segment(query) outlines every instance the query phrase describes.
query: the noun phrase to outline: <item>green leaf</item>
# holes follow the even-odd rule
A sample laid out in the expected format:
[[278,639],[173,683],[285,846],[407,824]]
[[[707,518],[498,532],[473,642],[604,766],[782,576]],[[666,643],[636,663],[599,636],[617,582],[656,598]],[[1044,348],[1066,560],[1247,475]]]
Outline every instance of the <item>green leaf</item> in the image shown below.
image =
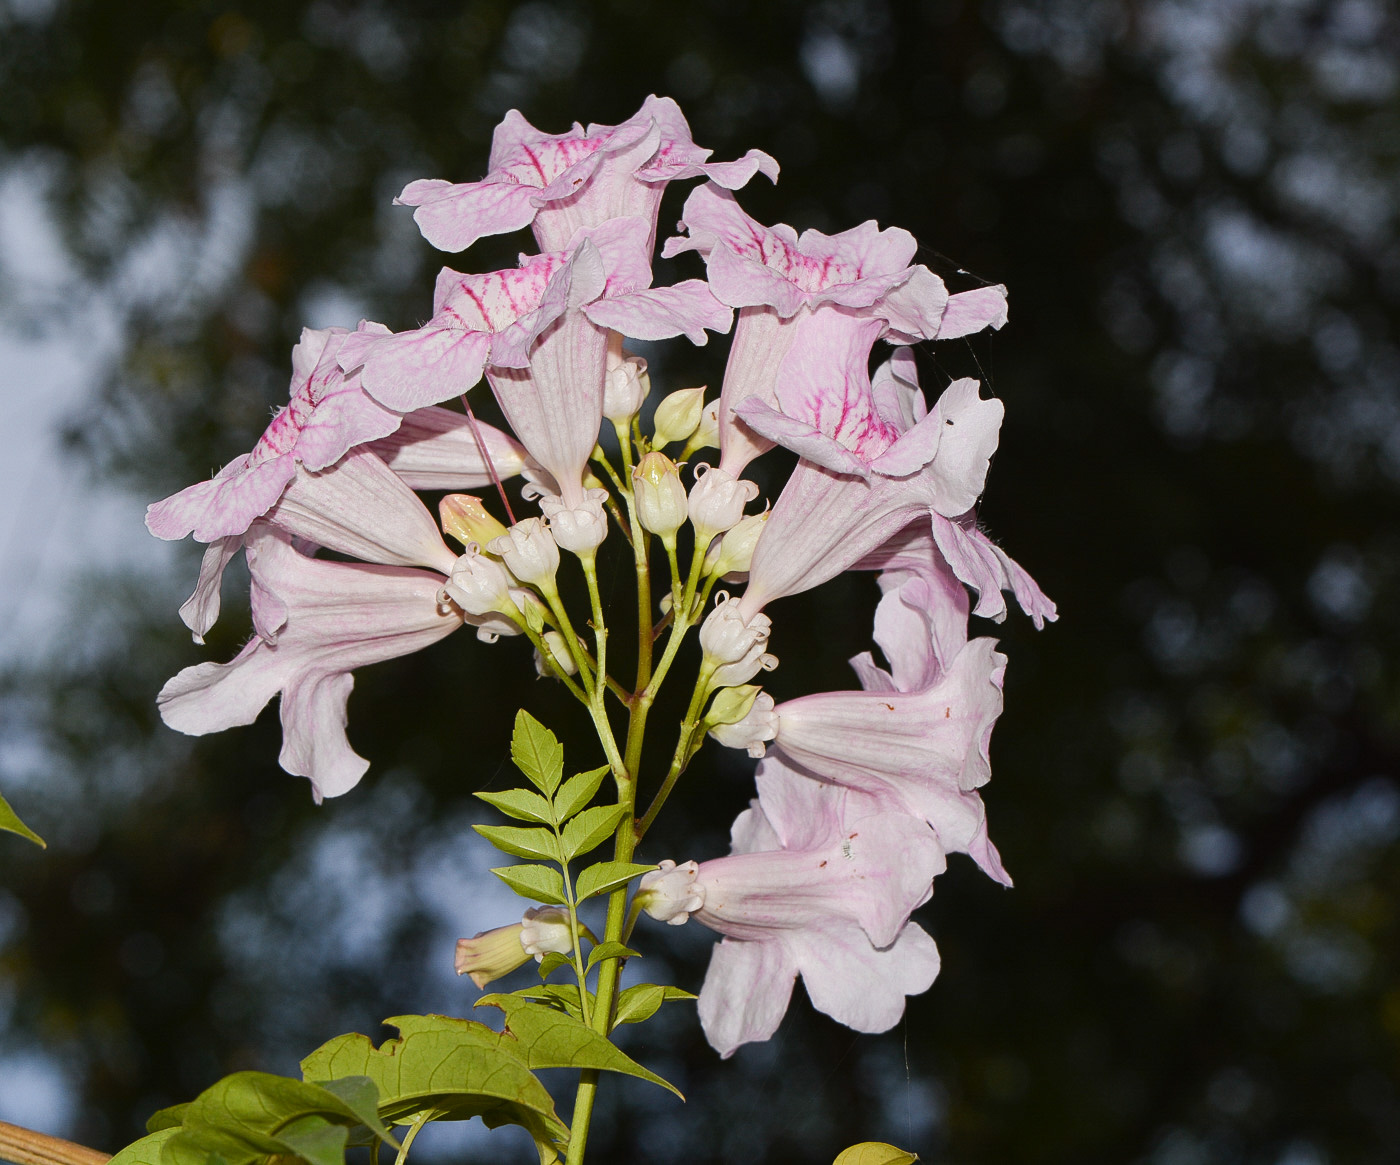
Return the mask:
[[627,884],[632,878],[658,868],[654,865],[609,861],[589,866],[580,873],[575,884],[576,900],[581,901],[611,891]]
[[366,1035],[348,1034],[328,1042],[301,1062],[306,1078],[333,1079],[348,1076],[369,1076],[380,1092],[379,1113],[385,1121],[402,1122],[431,1109],[437,1119],[464,1120],[479,1115],[491,1128],[506,1122],[524,1126],[543,1149],[566,1141],[568,1129],[556,1115],[551,1097],[525,1063],[516,1041],[474,1021],[440,1016],[397,1016],[384,1021],[401,1033],[376,1049]]
[[178,1124],[155,1130],[119,1151],[111,1160],[119,1165],[161,1165],[163,1145],[178,1131]]
[[335,1079],[311,1082],[341,1099],[345,1104],[374,1135],[392,1146],[397,1150],[398,1146],[390,1132],[381,1121],[378,1114],[379,1100],[379,1090],[373,1079],[366,1076],[346,1076]]
[[511,818],[547,825],[553,824],[555,819],[549,801],[539,794],[523,789],[512,789],[503,792],[495,793],[478,792],[474,795]]
[[147,1132],[153,1134],[167,1129],[178,1128],[182,1124],[184,1111],[188,1108],[188,1102],[164,1108],[157,1111],[148,1118],[146,1125]]
[[887,1143],[867,1142],[848,1147],[834,1160],[833,1165],[910,1165],[918,1160],[917,1155],[900,1149]]
[[544,793],[551,796],[559,786],[563,770],[563,749],[554,734],[524,709],[517,712],[512,740],[511,751],[514,762],[531,782]]
[[554,971],[561,967],[573,965],[571,956],[557,952],[547,952],[538,964],[538,972],[542,980]]
[[46,848],[46,842],[22,821],[2,796],[0,796],[0,830],[16,834],[33,842],[42,848]]
[[684,1099],[679,1090],[626,1055],[606,1038],[578,1019],[549,1007],[511,995],[493,994],[481,997],[476,1006],[494,1006],[506,1013],[506,1031],[517,1040],[526,1063],[533,1069],[560,1067],[611,1071],[643,1079],[665,1088]]
[[575,815],[590,802],[597,793],[610,769],[607,764],[597,769],[575,775],[563,784],[555,798],[555,810],[558,816],[558,821],[562,822]]
[[[578,984],[560,983],[558,984],[546,984],[540,987],[524,989],[511,993],[525,999],[557,1007],[578,1019],[583,1019]],[[594,1002],[594,993],[589,992],[588,997],[591,1009]]]
[[496,868],[491,871],[517,893],[528,899],[548,904],[567,905],[562,876],[559,870],[539,865],[519,865],[507,867]]
[[580,854],[589,852],[613,835],[625,811],[622,805],[598,806],[583,810],[564,827],[562,838],[565,860],[571,860]]
[[473,825],[474,830],[504,852],[513,856],[551,861],[561,861],[559,842],[552,829],[540,827],[522,827]]
[[593,947],[589,954],[585,971],[591,970],[597,963],[606,959],[621,958],[641,957],[638,952],[620,943],[610,941],[601,943]]
[[641,1022],[651,1017],[665,1001],[694,1000],[695,995],[675,987],[650,984],[638,984],[624,990],[618,997],[615,1019],[616,1024]]
[[349,1130],[344,1125],[336,1125],[317,1115],[308,1115],[294,1120],[279,1132],[277,1140],[310,1165],[344,1165],[345,1153]]

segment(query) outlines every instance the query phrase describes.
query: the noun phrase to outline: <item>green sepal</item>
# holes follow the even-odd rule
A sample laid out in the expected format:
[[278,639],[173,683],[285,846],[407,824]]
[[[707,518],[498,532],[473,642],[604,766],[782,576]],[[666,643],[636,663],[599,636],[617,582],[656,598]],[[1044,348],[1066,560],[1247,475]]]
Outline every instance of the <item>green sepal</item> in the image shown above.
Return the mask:
[[905,1151],[887,1143],[865,1142],[848,1148],[838,1155],[832,1165],[911,1165],[918,1160],[917,1154]]
[[616,1024],[641,1022],[649,1018],[667,1001],[693,1000],[697,996],[676,987],[651,984],[638,984],[624,990],[618,997],[615,1019]]
[[603,942],[593,947],[589,954],[584,972],[590,971],[597,963],[607,959],[620,958],[640,958],[640,953],[617,942]]
[[512,856],[549,861],[560,861],[558,840],[552,829],[540,827],[526,827],[474,825],[473,829],[499,849]]
[[584,810],[565,826],[562,835],[562,847],[565,860],[570,860],[579,855],[589,852],[613,835],[625,811],[622,805],[597,806]]
[[516,715],[511,747],[512,759],[524,775],[544,794],[551,797],[561,782],[563,770],[563,747],[552,732],[522,708]]
[[4,798],[0,795],[0,830],[18,835],[36,844],[42,848],[46,848],[46,842],[23,822]]
[[540,865],[528,864],[498,868],[491,871],[519,895],[533,901],[557,905],[567,905],[562,875],[558,869]]
[[538,965],[538,970],[541,980],[545,979],[550,974],[561,967],[572,966],[572,956],[556,952],[547,952],[540,961]]
[[111,1158],[109,1165],[114,1162],[118,1165],[162,1165],[163,1146],[179,1129],[178,1124],[152,1131],[147,1135],[128,1145]]
[[555,817],[549,801],[539,794],[525,789],[512,789],[498,793],[478,792],[474,795],[507,816],[517,819],[545,825],[554,825]]
[[430,1110],[434,1119],[465,1120],[479,1115],[490,1128],[509,1123],[524,1126],[535,1139],[543,1161],[567,1140],[568,1129],[556,1115],[551,1097],[526,1064],[514,1040],[474,1021],[441,1016],[398,1016],[384,1021],[401,1033],[376,1049],[366,1035],[346,1034],[328,1042],[301,1062],[303,1073],[310,1079],[368,1076],[379,1087],[381,1119],[402,1124]]
[[581,901],[616,889],[627,884],[633,877],[655,870],[658,866],[624,862],[608,861],[587,867],[579,875],[575,884],[576,901]]
[[188,1106],[188,1102],[159,1109],[149,1117],[146,1123],[147,1132],[151,1134],[168,1129],[180,1127],[183,1122],[183,1115]]
[[746,684],[721,690],[714,700],[704,720],[704,727],[707,729],[713,726],[735,724],[743,720],[750,712],[761,689],[758,685]]
[[554,802],[557,819],[561,823],[578,813],[595,797],[611,767],[604,765],[596,769],[573,776],[560,787]]
[[611,1071],[640,1078],[665,1088],[684,1100],[679,1090],[659,1076],[634,1061],[603,1036],[578,1019],[558,1010],[513,995],[493,994],[484,996],[475,1005],[496,1007],[506,1013],[506,1031],[518,1040],[522,1055],[529,1068],[536,1069],[559,1067]]

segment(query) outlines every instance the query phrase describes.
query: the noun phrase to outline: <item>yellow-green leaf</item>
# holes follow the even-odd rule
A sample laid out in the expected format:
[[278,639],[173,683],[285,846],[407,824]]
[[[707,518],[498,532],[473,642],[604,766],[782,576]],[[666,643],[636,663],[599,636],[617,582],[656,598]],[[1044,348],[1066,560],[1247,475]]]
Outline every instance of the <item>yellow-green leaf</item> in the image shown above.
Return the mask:
[[118,1165],[161,1165],[162,1146],[178,1131],[178,1126],[172,1126],[155,1131],[120,1150],[111,1160],[110,1165],[114,1162]]
[[513,761],[524,775],[544,793],[551,796],[559,786],[563,770],[563,747],[552,732],[526,711],[519,710],[516,717],[511,748]]
[[544,903],[561,905],[566,904],[562,875],[559,870],[541,865],[518,865],[509,867],[496,868],[491,871],[517,893],[528,899]]
[[597,769],[575,775],[562,785],[555,798],[555,809],[561,822],[573,816],[586,806],[597,793],[610,769],[608,765],[604,765]]
[[539,827],[494,826],[473,825],[474,830],[504,852],[513,856],[550,861],[559,861],[559,842],[552,829]]
[[832,1165],[910,1165],[918,1160],[917,1155],[903,1150],[887,1143],[867,1142],[849,1147],[836,1157]]
[[627,884],[632,878],[658,868],[653,865],[608,861],[589,866],[580,873],[575,884],[576,900],[582,901],[600,894],[609,892]]
[[588,853],[613,835],[625,810],[622,805],[589,807],[573,818],[564,828],[562,835],[563,849],[567,861],[581,854]]
[[0,831],[10,832],[33,842],[42,848],[46,848],[46,842],[23,822],[4,798],[0,795]]

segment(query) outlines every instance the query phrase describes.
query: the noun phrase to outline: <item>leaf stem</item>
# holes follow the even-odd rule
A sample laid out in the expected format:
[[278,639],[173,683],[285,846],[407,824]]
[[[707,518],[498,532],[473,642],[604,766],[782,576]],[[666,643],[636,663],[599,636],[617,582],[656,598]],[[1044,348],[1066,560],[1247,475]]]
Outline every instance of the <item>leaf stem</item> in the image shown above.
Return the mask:
[[395,1165],[403,1165],[407,1158],[409,1150],[417,1134],[425,1124],[435,1117],[435,1110],[429,1109],[416,1115],[410,1122],[410,1129],[404,1136],[395,1160]]

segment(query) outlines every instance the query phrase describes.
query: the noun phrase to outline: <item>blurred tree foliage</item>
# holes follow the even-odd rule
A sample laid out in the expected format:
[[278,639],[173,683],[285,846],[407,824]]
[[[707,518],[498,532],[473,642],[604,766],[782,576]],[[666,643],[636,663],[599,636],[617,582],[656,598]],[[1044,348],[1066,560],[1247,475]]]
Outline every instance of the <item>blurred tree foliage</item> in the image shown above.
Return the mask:
[[[926,384],[971,372],[1007,401],[1007,426],[981,514],[1061,605],[1062,621],[1039,636],[1015,618],[998,630],[1011,661],[988,798],[992,832],[1018,883],[1005,894],[958,860],[921,916],[943,947],[944,975],[887,1037],[854,1037],[798,1003],[775,1042],[718,1063],[686,1014],[641,1033],[632,1051],[686,1088],[689,1105],[614,1088],[594,1134],[597,1160],[812,1162],[855,1140],[884,1137],[946,1162],[1360,1163],[1393,1159],[1400,1142],[1397,713],[1400,432],[1398,23],[1382,0],[1090,0],[741,2],[330,0],[8,0],[0,5],[0,174],[25,173],[61,223],[72,266],[40,286],[0,272],[0,307],[9,328],[110,327],[111,373],[69,433],[92,488],[159,498],[245,450],[285,395],[289,349],[303,323],[414,325],[428,314],[436,256],[390,197],[411,177],[481,175],[493,125],[513,105],[544,129],[625,119],[649,91],[674,95],[719,158],[761,146],[783,163],[782,181],[741,194],[757,218],[837,230],[869,217],[911,228],[952,283],[966,270],[1011,287],[1012,324],[994,339],[924,353]],[[488,889],[466,799],[500,771],[511,712],[522,704],[565,731],[571,714],[511,642],[489,648],[461,638],[359,676],[350,733],[375,766],[359,790],[320,809],[276,767],[277,721],[194,743],[162,728],[151,701],[163,678],[196,658],[173,613],[196,569],[192,549],[170,571],[103,571],[104,530],[77,529],[96,565],[72,597],[73,622],[41,664],[12,663],[3,679],[1,787],[52,846],[42,854],[0,837],[0,1052],[42,1047],[80,1095],[73,1135],[114,1150],[156,1109],[241,1066],[283,1070],[326,1037],[408,1009],[466,1011],[475,993],[447,971],[454,935],[500,923],[512,904]],[[866,647],[874,583],[857,578],[776,607],[777,695],[851,684],[840,660]],[[709,745],[679,814],[647,856],[712,857],[748,794],[749,767]],[[678,984],[697,986],[710,944],[694,927],[644,936]],[[719,383],[723,342],[657,359],[659,384]],[[448,264],[480,271],[509,262],[525,237],[489,240]],[[518,1147],[503,1134],[436,1150],[498,1161]],[[206,652],[226,658],[247,631],[235,603]]]

